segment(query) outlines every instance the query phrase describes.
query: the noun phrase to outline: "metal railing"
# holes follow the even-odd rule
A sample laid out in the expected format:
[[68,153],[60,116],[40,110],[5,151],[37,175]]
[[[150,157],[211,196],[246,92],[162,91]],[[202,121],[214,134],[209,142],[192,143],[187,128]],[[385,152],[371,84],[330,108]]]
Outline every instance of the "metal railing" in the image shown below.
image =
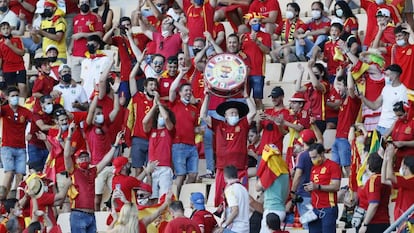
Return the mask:
[[384,231],[384,233],[390,233],[400,226],[405,220],[406,222],[408,218],[414,211],[414,203],[410,208],[403,213],[397,220]]

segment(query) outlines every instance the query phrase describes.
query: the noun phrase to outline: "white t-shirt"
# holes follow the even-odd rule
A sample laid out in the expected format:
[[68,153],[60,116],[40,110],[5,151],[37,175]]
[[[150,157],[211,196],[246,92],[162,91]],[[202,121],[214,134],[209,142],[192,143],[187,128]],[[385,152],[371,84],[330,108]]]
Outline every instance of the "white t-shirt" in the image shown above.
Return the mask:
[[393,110],[393,106],[396,102],[403,101],[407,101],[407,89],[402,83],[400,86],[394,87],[390,85],[385,85],[383,89],[381,94],[383,102],[382,105],[382,110],[378,124],[378,126],[380,126],[386,128],[390,128],[396,119],[396,117]]
[[242,233],[249,232],[249,196],[248,192],[244,186],[239,183],[235,183],[225,188],[225,195],[228,205],[226,209],[226,216],[229,216],[231,211],[231,207],[238,206],[239,211],[238,214],[231,224],[227,227],[231,230],[238,233]]
[[70,112],[76,112],[80,111],[79,109],[75,108],[72,107],[72,103],[73,103],[77,101],[80,103],[84,103],[89,101],[88,100],[86,93],[84,89],[81,85],[76,84],[76,86],[70,85],[68,86],[70,87],[66,87],[60,84],[57,85],[52,89],[55,90],[62,92],[61,98],[63,99],[63,105],[65,109],[66,110]]
[[[109,65],[110,65],[110,62],[109,57],[105,56],[101,57],[98,57],[93,59],[87,58],[82,61],[81,66],[81,70],[80,77],[83,81],[83,87],[85,90],[87,97],[91,96],[93,92],[95,87],[99,82],[100,77],[105,68]],[[76,81],[76,76],[75,79]]]

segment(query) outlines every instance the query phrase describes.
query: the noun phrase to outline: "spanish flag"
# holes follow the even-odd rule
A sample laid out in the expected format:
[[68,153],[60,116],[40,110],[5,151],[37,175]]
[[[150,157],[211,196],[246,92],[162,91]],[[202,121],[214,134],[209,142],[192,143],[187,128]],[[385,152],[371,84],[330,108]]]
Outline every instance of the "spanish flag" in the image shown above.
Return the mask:
[[365,158],[357,173],[357,183],[359,187],[363,186],[362,179],[363,174],[364,174],[367,167],[367,161],[369,157],[369,154],[374,153],[372,152],[377,152],[380,146],[380,139],[376,130],[375,129],[372,133],[371,143],[369,153],[366,157]]
[[264,148],[262,154],[262,161],[258,169],[257,174],[262,184],[265,189],[272,185],[273,182],[282,174],[288,174],[288,167],[282,156],[282,154],[275,144],[267,144]]

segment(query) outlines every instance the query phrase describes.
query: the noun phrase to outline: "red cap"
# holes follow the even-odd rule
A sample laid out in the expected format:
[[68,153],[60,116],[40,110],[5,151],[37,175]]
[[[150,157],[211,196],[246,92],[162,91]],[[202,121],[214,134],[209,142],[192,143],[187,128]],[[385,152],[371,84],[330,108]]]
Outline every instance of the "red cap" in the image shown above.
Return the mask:
[[88,154],[89,155],[88,151],[83,149],[81,149],[77,151],[76,152],[74,155],[76,157],[78,157],[82,154]]
[[146,183],[141,182],[141,183],[137,188],[140,190],[145,191],[152,194],[152,186]]
[[305,102],[305,97],[303,93],[301,92],[296,92],[290,99],[290,101],[301,102]]
[[114,170],[114,174],[119,174],[119,173],[123,167],[124,166],[128,163],[128,158],[127,158],[123,156],[120,156],[118,157],[113,160],[113,164],[115,168]]
[[47,7],[57,7],[57,5],[56,1],[52,0],[47,0],[44,2],[44,6]]
[[312,139],[315,141],[317,140],[315,139],[317,139],[315,134],[313,130],[309,129],[305,129],[300,132],[300,136],[303,142],[308,144]]

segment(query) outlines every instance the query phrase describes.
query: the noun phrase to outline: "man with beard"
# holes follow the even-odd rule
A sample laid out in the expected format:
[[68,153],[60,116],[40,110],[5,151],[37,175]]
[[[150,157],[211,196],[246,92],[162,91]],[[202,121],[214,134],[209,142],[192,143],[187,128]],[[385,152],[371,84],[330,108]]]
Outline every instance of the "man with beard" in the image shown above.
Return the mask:
[[129,114],[127,121],[127,126],[131,131],[132,142],[131,147],[131,158],[132,166],[134,169],[136,177],[143,171],[143,167],[146,163],[148,159],[148,136],[143,130],[142,121],[153,105],[154,92],[158,89],[158,84],[157,79],[149,77],[144,81],[144,92],[138,92],[137,85],[135,81],[135,77],[139,69],[140,63],[137,63],[131,72],[130,77],[130,86],[131,100],[128,106]]

